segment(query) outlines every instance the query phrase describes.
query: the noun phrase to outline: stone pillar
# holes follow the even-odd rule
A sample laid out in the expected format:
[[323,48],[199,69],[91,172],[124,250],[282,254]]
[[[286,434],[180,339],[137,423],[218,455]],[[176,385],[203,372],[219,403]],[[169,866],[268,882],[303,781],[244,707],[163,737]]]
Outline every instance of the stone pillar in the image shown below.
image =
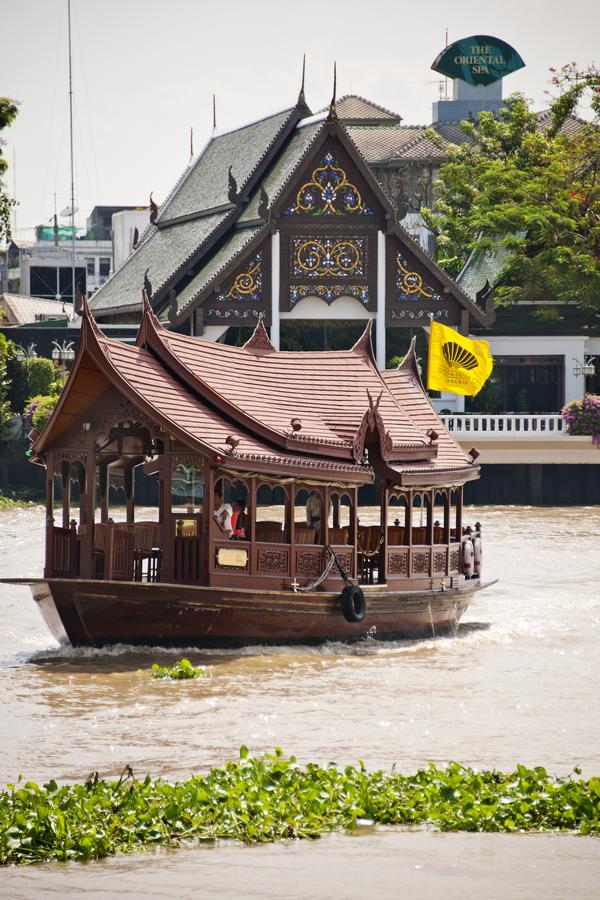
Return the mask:
[[273,345],[278,351],[280,348],[280,233],[277,231],[272,234],[271,241],[271,321],[270,338]]
[[376,354],[377,364],[380,369],[384,371],[386,364],[386,238],[384,233],[379,231],[377,237],[377,308],[375,328],[376,336]]

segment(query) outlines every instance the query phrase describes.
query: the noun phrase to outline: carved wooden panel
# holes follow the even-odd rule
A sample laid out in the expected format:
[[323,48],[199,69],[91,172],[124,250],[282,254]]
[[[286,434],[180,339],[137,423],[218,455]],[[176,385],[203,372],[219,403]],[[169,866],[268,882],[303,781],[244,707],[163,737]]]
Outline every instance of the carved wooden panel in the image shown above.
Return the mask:
[[450,555],[449,572],[454,573],[459,571],[460,565],[460,552],[459,547],[455,549],[450,551]]
[[308,576],[318,576],[322,574],[323,566],[323,561],[322,552],[320,551],[302,551],[297,554],[297,559],[296,566],[298,574]]
[[445,574],[446,566],[446,551],[434,551],[433,570],[434,574]]
[[339,563],[344,570],[348,574],[353,574],[353,552],[341,552],[336,550],[336,556]]
[[288,549],[273,548],[269,549],[261,549],[258,551],[257,572],[261,574],[274,575],[286,575],[288,570],[289,554]]
[[393,551],[388,554],[388,574],[391,575],[408,576],[408,550],[402,551]]
[[428,574],[429,570],[429,553],[420,551],[413,554],[412,561],[412,570],[413,574]]

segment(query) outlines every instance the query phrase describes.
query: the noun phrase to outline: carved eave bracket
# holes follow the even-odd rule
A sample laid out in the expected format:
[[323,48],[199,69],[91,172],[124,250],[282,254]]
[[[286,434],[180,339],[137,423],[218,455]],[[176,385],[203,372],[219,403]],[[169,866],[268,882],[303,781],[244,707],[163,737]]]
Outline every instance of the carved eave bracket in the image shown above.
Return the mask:
[[386,429],[379,411],[379,407],[383,391],[381,391],[376,400],[373,400],[369,390],[367,389],[369,407],[365,412],[353,439],[352,446],[353,457],[356,463],[360,463],[363,459],[368,432],[377,433],[379,440],[380,452],[383,460],[388,460],[393,452],[393,442],[390,433]]

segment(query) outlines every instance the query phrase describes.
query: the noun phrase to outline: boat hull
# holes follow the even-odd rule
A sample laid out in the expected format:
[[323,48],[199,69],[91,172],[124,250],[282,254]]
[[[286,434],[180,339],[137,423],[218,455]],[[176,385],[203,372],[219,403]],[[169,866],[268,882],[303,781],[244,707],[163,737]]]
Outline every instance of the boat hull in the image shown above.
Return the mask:
[[339,594],[249,590],[168,584],[152,584],[73,579],[39,579],[19,582],[29,584],[44,620],[57,640],[77,646],[101,646],[121,643],[139,645],[214,647],[236,647],[263,644],[316,644],[331,641],[351,642],[370,637],[383,640],[436,636],[453,630],[467,608],[474,593],[483,586],[478,579],[467,580],[457,588],[425,591],[387,591],[383,585],[365,588],[366,614],[361,622],[348,622],[343,616]]

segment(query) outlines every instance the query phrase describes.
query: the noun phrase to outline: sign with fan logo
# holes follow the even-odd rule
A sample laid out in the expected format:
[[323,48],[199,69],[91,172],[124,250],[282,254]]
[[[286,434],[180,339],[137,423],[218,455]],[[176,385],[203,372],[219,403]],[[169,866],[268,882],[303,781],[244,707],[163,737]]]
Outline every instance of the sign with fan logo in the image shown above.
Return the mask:
[[445,391],[463,395],[474,396],[480,391],[493,369],[493,360],[488,341],[465,338],[453,329],[432,321],[430,333],[427,387],[431,390]]

